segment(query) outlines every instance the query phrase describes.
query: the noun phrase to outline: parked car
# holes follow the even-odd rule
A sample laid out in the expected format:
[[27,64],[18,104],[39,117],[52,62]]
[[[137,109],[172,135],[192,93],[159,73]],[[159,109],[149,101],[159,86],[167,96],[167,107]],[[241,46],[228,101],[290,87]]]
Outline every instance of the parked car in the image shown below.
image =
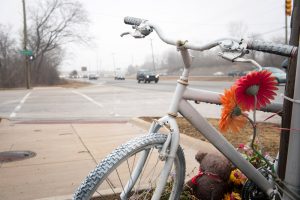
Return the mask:
[[224,74],[225,73],[219,71],[212,74],[215,76],[223,76]]
[[98,78],[99,77],[95,74],[89,74],[89,80],[97,80]]
[[156,84],[159,80],[159,74],[157,74],[154,72],[150,70],[139,70],[137,73],[137,80],[139,84],[142,80],[145,83],[151,83],[149,82],[154,81]]
[[278,84],[282,83],[286,83],[286,73],[282,70],[278,68],[272,67],[263,67],[262,66],[263,70],[267,70],[270,71],[275,78]]
[[242,72],[240,71],[231,71],[230,73],[229,71],[227,75],[230,76],[235,77],[236,76],[240,76],[238,75]]
[[252,71],[242,71],[240,72],[239,72],[238,76],[244,76],[248,74],[248,73]]
[[[277,84],[284,83],[286,83],[286,73],[282,70],[278,68],[274,67],[262,67],[263,70],[266,70],[272,73],[272,76],[274,76],[277,82]],[[245,75],[250,72],[252,71],[244,71],[248,73],[243,74]],[[258,69],[254,70],[257,71],[257,70]]]
[[281,64],[281,68],[283,68],[286,73],[289,63],[289,59],[287,58],[285,58]]

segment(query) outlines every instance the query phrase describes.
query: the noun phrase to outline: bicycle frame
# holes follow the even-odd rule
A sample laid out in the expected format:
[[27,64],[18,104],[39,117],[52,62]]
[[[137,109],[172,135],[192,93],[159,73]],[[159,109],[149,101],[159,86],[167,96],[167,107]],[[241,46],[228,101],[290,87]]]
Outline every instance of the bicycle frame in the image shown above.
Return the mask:
[[[168,38],[158,25],[147,20],[131,17],[124,17],[125,24],[133,25],[135,32],[126,32],[120,35],[123,36],[129,34],[135,38],[143,38],[148,35],[154,30],[162,41],[168,44],[176,46],[180,52],[184,63],[184,70],[178,81],[167,115],[158,120],[153,122],[148,133],[153,134],[157,133],[162,126],[169,125],[170,133],[160,152],[160,159],[167,160],[159,178],[158,184],[152,197],[154,200],[159,199],[166,184],[179,144],[180,139],[178,126],[175,119],[179,113],[185,118],[199,131],[226,157],[263,191],[271,198],[278,192],[271,182],[260,173],[254,166],[244,159],[228,141],[187,101],[191,100],[201,102],[206,102],[220,104],[220,93],[190,88],[188,86],[188,79],[192,60],[190,55],[188,49],[199,51],[204,51],[212,48],[218,46],[223,50],[219,55],[223,58],[233,62],[249,62],[261,69],[260,65],[251,59],[243,59],[243,55],[247,54],[249,49],[257,50],[285,56],[293,56],[297,48],[286,45],[281,45],[269,44],[262,42],[238,40],[233,38],[227,38],[221,39],[202,45],[190,43],[186,40],[179,40]],[[138,166],[134,170],[131,180],[127,184],[124,191],[122,192],[121,197],[126,197],[126,194],[131,190],[139,175],[139,173],[143,167],[148,156],[148,152],[144,151]],[[282,105],[278,104],[271,104],[260,110],[278,113],[282,109]]]
[[[187,49],[181,48],[180,50],[185,66],[184,70],[177,84],[167,116],[163,117],[157,121],[153,122],[149,130],[149,134],[154,134],[158,132],[160,128],[166,124],[168,124],[170,128],[170,133],[167,140],[162,148],[160,155],[161,159],[166,159],[166,163],[160,176],[158,184],[152,197],[152,199],[159,199],[166,184],[179,144],[180,139],[178,126],[175,119],[178,112],[184,117],[199,131],[226,157],[250,179],[255,183],[271,198],[274,194],[273,186],[256,168],[242,157],[230,143],[226,140],[224,136],[220,133],[187,101],[190,100],[204,102],[208,102],[220,104],[220,94],[215,92],[211,92],[203,90],[188,88],[188,81],[189,69],[191,65],[191,57]],[[135,170],[136,173],[133,173],[133,177],[138,177],[137,173],[141,170],[148,155],[148,152],[145,152],[140,160],[139,165]],[[125,190],[121,196],[131,189],[135,180],[135,179],[126,184]],[[166,152],[168,147],[169,153]]]

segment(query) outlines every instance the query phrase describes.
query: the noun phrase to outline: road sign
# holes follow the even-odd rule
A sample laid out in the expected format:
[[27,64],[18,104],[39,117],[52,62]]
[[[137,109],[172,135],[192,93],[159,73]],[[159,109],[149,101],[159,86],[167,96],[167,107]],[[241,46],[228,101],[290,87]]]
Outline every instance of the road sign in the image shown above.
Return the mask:
[[33,54],[34,53],[30,50],[22,50],[19,52],[23,55],[32,56]]

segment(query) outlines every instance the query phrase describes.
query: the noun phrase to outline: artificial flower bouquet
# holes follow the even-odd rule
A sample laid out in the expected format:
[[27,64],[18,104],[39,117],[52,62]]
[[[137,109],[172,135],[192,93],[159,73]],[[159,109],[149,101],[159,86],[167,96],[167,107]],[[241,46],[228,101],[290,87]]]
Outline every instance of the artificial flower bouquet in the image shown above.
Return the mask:
[[[253,71],[237,80],[234,85],[232,85],[230,89],[225,89],[224,93],[221,97],[222,111],[219,123],[219,129],[224,135],[227,131],[231,131],[234,133],[238,133],[243,129],[247,122],[250,122],[253,128],[253,135],[251,143],[248,145],[241,144],[238,148],[239,152],[252,164],[257,168],[266,167],[270,167],[274,171],[273,165],[266,155],[262,151],[257,149],[256,139],[257,133],[256,110],[269,104],[276,94],[277,87],[276,86],[277,82],[270,72],[266,70],[260,71]],[[234,169],[231,173],[229,180],[229,182],[232,186],[231,192],[225,194],[224,200],[241,200],[241,190],[243,185],[247,179],[246,178],[239,169]],[[253,111],[253,115],[252,120],[248,114],[249,111]]]

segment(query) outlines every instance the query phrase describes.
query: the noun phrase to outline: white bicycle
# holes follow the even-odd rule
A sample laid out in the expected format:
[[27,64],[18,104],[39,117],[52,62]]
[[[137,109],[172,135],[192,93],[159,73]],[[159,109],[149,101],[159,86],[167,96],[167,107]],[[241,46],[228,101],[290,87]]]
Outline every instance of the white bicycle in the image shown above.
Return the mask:
[[[133,33],[127,32],[120,36],[128,34],[136,38],[143,38],[155,30],[161,40],[168,44],[176,46],[180,52],[184,63],[184,69],[177,84],[167,115],[153,122],[147,135],[132,140],[122,145],[116,149],[98,164],[94,170],[87,176],[75,193],[73,199],[155,199],[179,199],[185,180],[185,159],[183,151],[179,144],[180,138],[178,126],[175,119],[179,113],[185,118],[197,129],[222,153],[251,180],[244,195],[244,199],[255,199],[255,195],[259,195],[263,194],[265,199],[274,199],[279,194],[279,190],[293,199],[300,199],[297,195],[284,187],[283,183],[274,178],[270,177],[265,171],[258,170],[254,167],[236,151],[234,147],[211,125],[206,120],[188,101],[207,102],[216,104],[220,104],[220,94],[218,93],[195,89],[188,86],[188,80],[191,63],[191,58],[188,49],[199,51],[204,51],[219,46],[221,51],[220,57],[236,62],[249,62],[259,66],[255,61],[241,58],[251,50],[255,50],[287,56],[291,56],[296,53],[297,48],[289,45],[282,45],[257,41],[250,41],[231,39],[222,39],[203,45],[194,44],[187,41],[179,40],[174,40],[166,37],[158,25],[142,19],[130,17],[125,17],[124,22],[127,24],[132,25],[135,30]],[[282,107],[278,104],[271,104],[261,110],[272,112],[278,112]],[[169,134],[158,133],[163,126],[169,130]]]

